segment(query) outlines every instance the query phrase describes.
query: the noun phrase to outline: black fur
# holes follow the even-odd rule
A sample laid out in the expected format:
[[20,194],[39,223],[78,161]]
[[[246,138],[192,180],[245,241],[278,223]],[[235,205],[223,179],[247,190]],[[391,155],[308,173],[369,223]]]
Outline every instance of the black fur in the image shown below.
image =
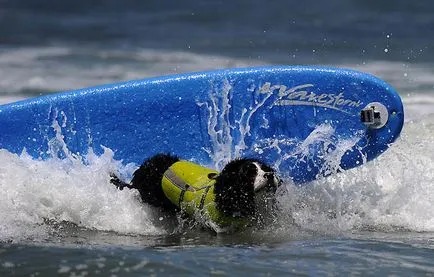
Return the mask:
[[[253,159],[242,158],[231,161],[227,164],[222,171],[216,178],[216,182],[214,187],[216,206],[219,211],[228,216],[248,218],[255,218],[257,211],[254,187],[255,179],[258,173],[257,166],[253,163],[257,163],[263,171],[267,172],[267,183],[262,190],[272,197],[276,190],[278,185],[276,181],[274,170],[268,166],[257,160]],[[179,208],[172,203],[166,198],[162,189],[161,182],[164,172],[174,163],[180,160],[178,157],[167,154],[158,154],[144,162],[134,173],[130,184],[124,183],[117,177],[112,175],[111,182],[120,189],[126,187],[132,189],[137,189],[140,193],[142,201],[156,207],[161,208],[164,212],[172,214],[178,212]]]
[[256,216],[255,194],[253,185],[258,172],[257,168],[254,163],[259,164],[262,170],[271,173],[268,177],[268,183],[264,189],[271,194],[275,193],[278,184],[275,184],[274,180],[275,174],[274,170],[258,160],[242,158],[243,159],[237,159],[228,163],[217,178],[214,190],[217,198],[215,199],[217,208],[227,216],[246,217],[252,217]]

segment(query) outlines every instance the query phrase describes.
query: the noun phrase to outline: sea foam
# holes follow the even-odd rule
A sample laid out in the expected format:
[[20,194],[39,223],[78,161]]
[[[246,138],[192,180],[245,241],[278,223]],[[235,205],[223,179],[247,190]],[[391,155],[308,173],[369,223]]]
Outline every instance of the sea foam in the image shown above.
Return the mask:
[[113,160],[113,152],[106,148],[104,154],[97,156],[91,152],[83,159],[77,157],[65,159],[51,158],[47,160],[35,160],[24,151],[21,155],[12,154],[5,150],[0,150],[0,186],[2,193],[0,197],[0,215],[2,222],[0,229],[0,240],[42,239],[52,231],[46,222],[68,222],[90,229],[138,234],[154,234],[163,232],[151,223],[150,217],[152,213],[149,207],[141,203],[136,192],[132,190],[126,190],[120,191],[110,184],[110,173],[115,172],[119,165],[118,161]]

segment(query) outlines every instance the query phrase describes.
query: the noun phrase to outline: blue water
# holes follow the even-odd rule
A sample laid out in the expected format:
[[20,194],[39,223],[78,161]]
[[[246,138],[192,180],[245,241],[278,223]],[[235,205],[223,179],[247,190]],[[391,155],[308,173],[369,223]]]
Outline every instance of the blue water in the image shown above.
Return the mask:
[[[247,230],[238,234],[218,234],[192,228],[170,233],[157,224],[152,210],[142,205],[133,192],[115,190],[108,183],[108,172],[119,165],[109,151],[100,157],[93,157],[87,165],[71,160],[34,161],[25,154],[17,156],[0,149],[0,276],[55,276],[240,275],[265,276],[269,275],[336,276],[434,276],[434,2],[426,1],[283,1],[133,1],[66,1],[0,0],[0,103],[53,92],[119,81],[184,72],[223,68],[278,64],[317,64],[350,68],[374,74],[387,81],[401,93],[406,111],[406,123],[401,138],[378,160],[351,171],[314,182],[303,188],[288,187],[289,193],[282,201],[279,222],[262,230]],[[46,218],[61,218],[59,223]]]

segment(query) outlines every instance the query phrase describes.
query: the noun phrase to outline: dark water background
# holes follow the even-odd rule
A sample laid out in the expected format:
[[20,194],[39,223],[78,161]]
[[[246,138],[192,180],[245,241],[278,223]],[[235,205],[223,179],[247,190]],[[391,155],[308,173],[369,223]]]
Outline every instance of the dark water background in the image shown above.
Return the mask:
[[[389,82],[400,92],[406,106],[408,118],[402,139],[387,157],[363,169],[315,184],[307,190],[294,192],[295,197],[311,208],[291,207],[301,224],[293,227],[288,223],[276,230],[272,229],[229,235],[215,235],[207,232],[189,231],[173,234],[156,231],[144,223],[137,224],[143,231],[124,230],[115,212],[111,221],[95,228],[93,224],[52,226],[41,221],[44,212],[37,203],[46,199],[35,191],[31,199],[20,197],[21,191],[27,190],[29,171],[32,175],[30,183],[38,184],[47,178],[41,171],[49,171],[54,181],[74,186],[74,180],[60,174],[51,163],[40,167],[31,162],[22,162],[1,151],[0,184],[4,194],[13,193],[26,204],[0,204],[0,276],[172,276],[184,275],[324,276],[434,276],[434,176],[434,119],[434,1],[374,1],[370,0],[292,1],[197,1],[141,1],[137,0],[115,1],[64,1],[0,0],[0,101],[5,102],[52,92],[118,81],[191,71],[268,64],[319,64],[346,67],[373,73]],[[83,192],[82,207],[108,204],[100,199],[87,198]],[[331,206],[340,216],[332,220],[326,216]],[[71,211],[80,219],[81,209]],[[126,205],[130,198],[119,201]],[[103,217],[96,212],[95,218]]]
[[[12,1],[2,1],[0,25],[1,41],[4,47],[22,46],[70,45],[78,47],[119,48],[147,48],[184,51],[196,53],[216,53],[231,57],[241,57],[283,63],[327,62],[334,61],[338,56],[340,60],[363,60],[378,59],[414,62],[427,62],[433,60],[434,4],[430,1],[353,1],[337,0],[324,2],[314,1],[199,1],[195,0],[181,1],[68,1]],[[390,52],[385,55],[384,48],[391,48]]]

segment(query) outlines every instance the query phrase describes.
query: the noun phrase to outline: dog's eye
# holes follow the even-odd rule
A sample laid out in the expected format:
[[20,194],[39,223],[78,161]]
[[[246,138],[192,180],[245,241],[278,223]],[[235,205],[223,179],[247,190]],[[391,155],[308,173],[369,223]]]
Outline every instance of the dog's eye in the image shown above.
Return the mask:
[[257,166],[255,164],[251,163],[250,163],[246,165],[241,169],[241,172],[244,174],[250,175],[254,175],[257,174],[258,170]]

